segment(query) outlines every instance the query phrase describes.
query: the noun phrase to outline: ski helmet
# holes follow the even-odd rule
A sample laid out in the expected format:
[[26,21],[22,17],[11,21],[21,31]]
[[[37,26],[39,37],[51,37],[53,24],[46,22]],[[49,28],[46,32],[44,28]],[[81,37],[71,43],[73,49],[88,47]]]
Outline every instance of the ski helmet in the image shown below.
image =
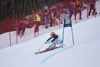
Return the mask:
[[53,31],[49,34],[52,35],[54,36],[55,33]]

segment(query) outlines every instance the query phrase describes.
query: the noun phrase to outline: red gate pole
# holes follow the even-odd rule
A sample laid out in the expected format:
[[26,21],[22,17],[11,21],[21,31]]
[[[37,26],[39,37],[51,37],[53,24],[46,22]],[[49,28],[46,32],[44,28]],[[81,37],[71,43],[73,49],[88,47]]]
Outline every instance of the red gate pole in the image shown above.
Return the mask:
[[[16,28],[16,44],[18,44],[18,39],[17,32],[18,32]],[[17,11],[16,13],[16,23],[17,21]],[[17,24],[18,24],[18,23],[17,22]],[[16,25],[16,27],[17,27],[17,26]]]
[[11,38],[10,27],[9,20],[9,16],[7,20],[8,21],[8,25],[9,33],[10,43],[10,47],[11,45]]
[[36,37],[35,30],[36,26],[35,25],[35,13],[33,8],[33,16],[34,28],[34,37]]

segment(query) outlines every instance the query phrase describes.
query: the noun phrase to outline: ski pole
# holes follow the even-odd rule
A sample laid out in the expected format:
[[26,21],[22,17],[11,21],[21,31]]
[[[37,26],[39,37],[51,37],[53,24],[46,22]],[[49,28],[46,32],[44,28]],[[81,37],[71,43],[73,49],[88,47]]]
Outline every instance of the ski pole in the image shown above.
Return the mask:
[[45,44],[44,44],[37,50],[39,51]]

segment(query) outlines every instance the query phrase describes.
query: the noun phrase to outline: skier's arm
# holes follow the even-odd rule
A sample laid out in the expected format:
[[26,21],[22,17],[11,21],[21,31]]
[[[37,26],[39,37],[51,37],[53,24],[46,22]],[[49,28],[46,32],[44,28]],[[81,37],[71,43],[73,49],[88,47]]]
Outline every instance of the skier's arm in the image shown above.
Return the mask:
[[55,41],[58,37],[58,35],[56,35],[52,41],[51,39],[51,42]]
[[51,39],[53,38],[51,36],[48,40],[47,38],[47,42]]
[[48,39],[47,40],[45,43],[45,44],[50,42],[48,41],[53,38],[51,37]]

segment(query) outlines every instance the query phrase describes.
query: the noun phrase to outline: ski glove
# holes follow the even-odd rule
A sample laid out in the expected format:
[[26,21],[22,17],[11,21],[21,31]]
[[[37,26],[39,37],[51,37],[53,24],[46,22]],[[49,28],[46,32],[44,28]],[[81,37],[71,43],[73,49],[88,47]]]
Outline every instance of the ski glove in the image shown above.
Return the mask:
[[45,45],[47,42],[46,40]]
[[50,41],[46,43],[48,44],[52,43],[50,42]]
[[45,45],[47,43],[48,44],[52,43],[49,41],[48,43],[46,40]]

